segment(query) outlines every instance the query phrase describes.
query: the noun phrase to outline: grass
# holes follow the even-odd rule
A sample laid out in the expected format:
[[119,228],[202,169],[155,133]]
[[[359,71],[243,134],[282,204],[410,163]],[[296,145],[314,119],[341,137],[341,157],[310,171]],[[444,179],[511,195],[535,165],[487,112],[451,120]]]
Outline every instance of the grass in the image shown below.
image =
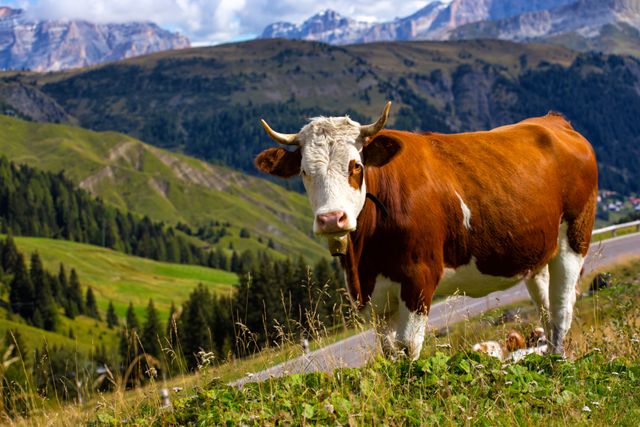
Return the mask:
[[[299,355],[300,349],[296,342],[286,341],[276,351],[268,350],[242,361],[229,360],[211,364],[204,356],[201,369],[193,376],[180,375],[164,380],[152,378],[149,387],[126,393],[96,394],[83,407],[69,406],[42,412],[28,419],[14,419],[8,424],[37,426],[70,423],[98,426],[237,425],[348,425],[352,426],[385,425],[419,426],[426,425],[472,425],[487,426],[510,425],[638,425],[640,421],[640,396],[637,392],[640,368],[640,258],[628,260],[606,269],[614,279],[612,286],[594,295],[581,295],[576,306],[576,319],[568,337],[569,359],[531,355],[517,363],[509,364],[468,350],[470,345],[479,339],[499,339],[512,328],[524,331],[538,323],[535,311],[527,302],[491,312],[460,324],[446,337],[429,336],[419,360],[412,362],[405,360],[392,361],[377,357],[363,368],[355,369],[346,368],[327,373],[298,374],[246,384],[241,388],[226,385],[229,381]],[[519,317],[505,324],[496,325],[488,320],[511,308],[520,308]],[[171,409],[164,408],[158,393],[163,388],[169,389]],[[579,291],[587,290],[591,275],[581,281]]]
[[99,308],[105,311],[112,300],[119,317],[123,318],[131,301],[134,305],[139,319],[147,318],[145,310],[149,297],[153,299],[162,321],[166,322],[172,300],[178,306],[198,283],[202,283],[219,293],[228,293],[237,281],[237,276],[233,273],[199,266],[165,263],[138,257],[91,245],[52,239],[24,237],[16,237],[15,241],[19,250],[26,254],[30,254],[37,250],[41,256],[46,269],[57,272],[61,261],[65,266],[68,275],[73,267],[77,270],[83,287],[92,286],[95,292]]

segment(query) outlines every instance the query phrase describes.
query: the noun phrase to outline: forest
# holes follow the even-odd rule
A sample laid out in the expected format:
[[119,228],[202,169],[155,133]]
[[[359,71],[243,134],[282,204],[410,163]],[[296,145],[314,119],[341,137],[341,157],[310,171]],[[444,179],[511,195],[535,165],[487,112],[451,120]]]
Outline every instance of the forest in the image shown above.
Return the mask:
[[[44,172],[26,165],[17,166],[2,155],[0,161],[0,229],[3,234],[60,239],[106,247],[121,252],[155,260],[175,263],[200,265],[229,270],[230,261],[221,248],[207,250],[189,241],[183,232],[178,232],[171,226],[107,205],[101,200],[78,188],[61,173]],[[208,232],[213,233],[228,233],[223,226],[212,229],[209,225]],[[184,224],[182,229],[189,229]],[[240,254],[235,254],[236,260]]]

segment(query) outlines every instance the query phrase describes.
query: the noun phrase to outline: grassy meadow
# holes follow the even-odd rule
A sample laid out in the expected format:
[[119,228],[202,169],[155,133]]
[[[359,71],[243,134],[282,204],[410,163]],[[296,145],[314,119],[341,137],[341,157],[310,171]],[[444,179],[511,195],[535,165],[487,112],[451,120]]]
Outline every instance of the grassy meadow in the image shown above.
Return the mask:
[[233,273],[199,266],[165,263],[129,255],[95,246],[60,240],[40,238],[16,237],[15,241],[18,249],[26,254],[38,251],[46,269],[57,272],[61,261],[68,272],[74,267],[78,273],[83,287],[91,286],[95,292],[99,309],[106,310],[111,299],[119,317],[124,317],[130,302],[133,302],[139,319],[144,319],[146,306],[150,297],[153,299],[162,321],[166,321],[172,300],[177,307],[200,282],[216,292],[226,294],[237,281],[237,276]]

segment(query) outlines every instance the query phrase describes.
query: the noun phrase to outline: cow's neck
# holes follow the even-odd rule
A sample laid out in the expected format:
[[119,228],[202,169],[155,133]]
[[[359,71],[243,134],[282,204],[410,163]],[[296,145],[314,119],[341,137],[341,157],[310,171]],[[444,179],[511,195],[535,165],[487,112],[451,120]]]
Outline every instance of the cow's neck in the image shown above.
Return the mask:
[[373,170],[365,170],[365,178],[368,191],[377,197],[389,210],[389,214],[390,218],[385,219],[383,215],[372,201],[367,200],[357,220],[357,229],[349,235],[350,239],[346,256],[341,258],[341,264],[346,276],[347,286],[352,299],[361,310],[372,292],[371,284],[365,284],[361,285],[359,271],[360,263],[364,247],[368,244],[376,244],[373,241],[373,236],[376,229],[384,226],[386,221],[392,221],[392,207],[389,206],[388,195],[379,185],[381,172],[380,168]]

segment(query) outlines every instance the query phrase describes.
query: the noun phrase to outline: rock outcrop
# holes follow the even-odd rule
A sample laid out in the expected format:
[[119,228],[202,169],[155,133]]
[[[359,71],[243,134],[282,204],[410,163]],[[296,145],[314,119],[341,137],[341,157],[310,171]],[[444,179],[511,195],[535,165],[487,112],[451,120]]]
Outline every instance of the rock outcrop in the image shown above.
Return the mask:
[[97,24],[81,20],[74,20],[66,22],[58,21],[30,21],[21,10],[0,7],[0,69],[28,69],[34,71],[54,71],[91,65],[165,50],[191,47],[189,39],[178,33],[173,33],[159,28],[156,24],[135,22],[123,24]]
[[75,124],[76,120],[67,114],[65,110],[55,101],[37,89],[17,82],[11,82],[9,83],[0,83],[0,100],[18,111],[24,116],[36,122],[45,123],[68,123]]

